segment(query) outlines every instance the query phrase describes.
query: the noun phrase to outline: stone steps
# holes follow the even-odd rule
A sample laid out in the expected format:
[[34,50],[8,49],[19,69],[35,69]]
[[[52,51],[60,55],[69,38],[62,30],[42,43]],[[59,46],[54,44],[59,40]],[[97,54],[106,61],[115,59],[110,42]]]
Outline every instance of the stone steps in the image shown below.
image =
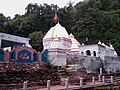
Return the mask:
[[58,70],[58,74],[59,74],[61,78],[63,78],[67,77],[67,73],[66,75],[67,71],[66,73],[66,68],[60,68],[62,69]]

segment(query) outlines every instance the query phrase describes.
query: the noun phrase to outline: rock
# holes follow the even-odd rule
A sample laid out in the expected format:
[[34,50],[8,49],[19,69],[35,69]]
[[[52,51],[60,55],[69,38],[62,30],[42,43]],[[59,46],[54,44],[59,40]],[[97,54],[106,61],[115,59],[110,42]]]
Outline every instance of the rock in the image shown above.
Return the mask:
[[71,76],[69,78],[69,82],[72,83],[79,83],[80,81],[80,76],[81,78],[82,76],[83,80],[86,80],[83,78],[88,77],[87,76],[87,72],[85,68],[84,67],[82,68],[77,69],[77,71],[73,72]]

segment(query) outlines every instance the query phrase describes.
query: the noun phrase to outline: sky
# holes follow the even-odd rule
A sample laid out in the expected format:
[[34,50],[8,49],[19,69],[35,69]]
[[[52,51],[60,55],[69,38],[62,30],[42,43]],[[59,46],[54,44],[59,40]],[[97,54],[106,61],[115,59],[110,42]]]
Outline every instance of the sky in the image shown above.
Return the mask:
[[60,7],[62,7],[66,6],[69,1],[74,2],[75,5],[77,3],[84,0],[0,0],[0,13],[3,13],[7,18],[7,16],[11,16],[12,19],[16,13],[17,14],[23,15],[25,12],[25,6],[26,8],[28,4],[31,3],[37,3],[38,5],[41,4],[46,3],[50,5],[53,4],[57,5],[56,4]]

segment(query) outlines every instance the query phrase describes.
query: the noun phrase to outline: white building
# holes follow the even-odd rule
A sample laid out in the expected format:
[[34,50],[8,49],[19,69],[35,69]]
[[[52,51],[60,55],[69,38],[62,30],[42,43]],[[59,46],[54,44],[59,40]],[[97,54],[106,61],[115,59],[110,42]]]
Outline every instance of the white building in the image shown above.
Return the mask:
[[52,59],[52,64],[54,64],[56,66],[60,66],[64,65],[65,67],[66,63],[66,53],[69,53],[71,49],[71,43],[72,43],[70,38],[69,37],[69,36],[65,28],[63,27],[58,23],[53,27],[51,28],[50,29],[47,33],[43,39],[43,44],[44,50],[47,49],[48,49],[48,57],[51,61]]
[[67,55],[69,56],[71,55],[76,56],[77,54],[77,57],[82,56],[96,57],[100,57],[101,59],[105,59],[103,58],[108,56],[113,57],[117,57],[117,54],[112,45],[108,46],[103,43],[101,45],[101,42],[98,42],[98,44],[86,45],[82,44],[82,45],[76,40],[72,34],[68,35],[67,30],[59,24],[59,21],[55,26],[50,28],[50,29],[47,33],[43,39],[43,44],[44,50],[48,49],[48,51],[49,59],[52,60],[52,63],[57,66],[59,66],[66,65],[66,61]]
[[87,56],[100,57],[103,59],[104,59],[104,57],[108,56],[113,57],[117,57],[117,54],[112,45],[108,46],[103,43],[101,44],[100,40],[98,43],[99,44],[85,45],[81,45],[79,49],[79,52],[81,56]]
[[65,28],[63,27],[58,23],[53,27],[51,27],[49,31],[47,33],[43,39],[43,42],[44,50],[47,49],[49,49],[49,47],[53,40],[56,36],[59,38],[59,42],[63,45],[65,50],[68,51],[70,51],[71,47],[71,39],[70,39],[68,34]]
[[60,42],[59,38],[56,36],[53,40],[51,44],[50,45],[49,49],[48,50],[48,56],[50,57],[48,57],[52,64],[56,66],[65,66],[66,64],[66,54],[63,44],[61,43]]
[[5,50],[11,51],[12,49],[16,47],[25,45],[26,46],[31,47],[29,43],[29,39],[27,38],[25,38],[17,36],[4,33],[0,33],[0,48],[3,48]]

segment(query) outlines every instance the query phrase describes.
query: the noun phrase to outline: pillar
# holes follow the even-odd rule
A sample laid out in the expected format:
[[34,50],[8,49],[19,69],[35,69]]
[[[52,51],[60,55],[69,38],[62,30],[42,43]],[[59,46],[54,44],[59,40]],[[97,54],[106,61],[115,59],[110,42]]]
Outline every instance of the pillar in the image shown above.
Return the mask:
[[92,77],[92,81],[94,87],[95,85],[95,77]]
[[50,80],[47,80],[47,89],[50,90]]
[[101,79],[101,75],[98,75],[98,80],[100,83]]
[[116,68],[114,68],[114,73],[116,73]]
[[100,75],[102,75],[102,68],[100,68]]
[[65,82],[66,90],[68,90],[68,80],[67,78]]
[[0,47],[1,49],[2,42],[1,38],[0,41]]
[[112,75],[110,79],[112,84],[113,84],[113,77]]
[[110,69],[108,67],[107,72],[109,75],[110,73]]
[[104,85],[105,83],[105,76],[102,76],[102,81]]
[[84,86],[83,85],[83,78],[80,78],[80,87]]
[[27,82],[26,80],[23,84],[23,90],[27,90]]

